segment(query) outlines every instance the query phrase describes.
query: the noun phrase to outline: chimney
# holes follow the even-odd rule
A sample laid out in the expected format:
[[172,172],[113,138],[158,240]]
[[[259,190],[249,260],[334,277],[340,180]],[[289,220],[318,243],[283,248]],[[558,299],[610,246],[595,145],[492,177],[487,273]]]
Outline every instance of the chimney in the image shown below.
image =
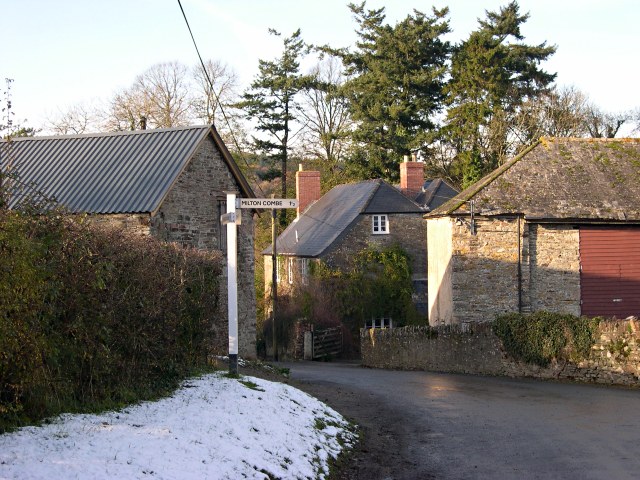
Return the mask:
[[310,204],[318,200],[321,196],[320,179],[320,171],[303,171],[302,164],[299,164],[299,171],[296,172],[296,196],[298,201],[297,216],[300,216]]
[[404,155],[404,161],[400,165],[400,190],[406,195],[412,198],[416,197],[422,190],[424,182],[424,163],[415,161],[416,158],[415,153],[412,157],[413,161],[409,161],[408,155]]

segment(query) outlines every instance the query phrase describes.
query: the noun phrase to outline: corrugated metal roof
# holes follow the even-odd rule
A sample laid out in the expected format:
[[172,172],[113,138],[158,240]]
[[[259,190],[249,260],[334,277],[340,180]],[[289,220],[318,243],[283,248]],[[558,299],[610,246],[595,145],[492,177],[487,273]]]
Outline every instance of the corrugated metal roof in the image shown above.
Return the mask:
[[209,125],[192,127],[69,136],[16,138],[10,141],[0,143],[0,161],[3,171],[9,170],[17,174],[21,187],[13,189],[9,206],[14,209],[31,196],[53,199],[73,212],[101,213],[133,213],[154,212],[159,206],[172,185],[188,163],[202,141],[210,134],[221,149],[225,160],[243,188],[248,190],[245,195],[254,196],[216,132]]
[[[291,223],[277,239],[277,254],[305,257],[316,257],[322,254],[354,221],[360,214],[385,213],[424,213],[417,205],[392,186],[381,180],[373,180],[350,184],[344,184],[335,187],[313,204],[299,217]],[[271,254],[271,245],[262,254]]]

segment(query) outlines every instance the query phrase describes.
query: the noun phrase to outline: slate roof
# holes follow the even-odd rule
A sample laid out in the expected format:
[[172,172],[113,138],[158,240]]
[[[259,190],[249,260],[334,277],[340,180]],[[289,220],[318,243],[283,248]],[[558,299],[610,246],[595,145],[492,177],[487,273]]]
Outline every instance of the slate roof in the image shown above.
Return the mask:
[[568,220],[640,221],[640,138],[623,139],[542,138],[542,139],[428,215],[430,217],[469,213],[469,200],[475,200],[475,210],[479,215],[524,214],[525,218],[551,221]]
[[[304,257],[318,257],[335,241],[344,233],[360,214],[408,214],[424,213],[422,209],[392,186],[382,180],[378,179],[336,186],[305,210],[303,214],[291,223],[277,239],[277,254]],[[271,255],[271,245],[261,253],[265,255]]]
[[415,202],[426,207],[431,212],[455,196],[460,192],[457,189],[450,185],[443,179],[438,178],[436,179],[426,180],[422,188],[422,191],[414,198]]
[[220,150],[222,157],[240,186],[243,195],[249,198],[255,196],[215,129],[211,125],[191,127],[66,136],[16,138],[0,142],[0,166],[4,172],[10,170],[18,175],[11,192],[9,207],[16,208],[28,199],[43,202],[48,199],[54,199],[72,212],[80,212],[106,214],[119,213],[154,213],[203,141],[210,136]]

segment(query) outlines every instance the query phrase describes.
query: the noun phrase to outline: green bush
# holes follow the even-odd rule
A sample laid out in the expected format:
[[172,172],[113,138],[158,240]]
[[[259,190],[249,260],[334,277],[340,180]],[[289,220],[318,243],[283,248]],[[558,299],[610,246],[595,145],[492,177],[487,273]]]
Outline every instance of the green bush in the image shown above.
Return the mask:
[[522,314],[512,313],[498,316],[493,325],[493,330],[501,340],[506,351],[515,359],[542,366],[547,366],[553,360],[578,362],[588,357],[591,349],[595,342],[597,329],[601,319],[597,318],[576,317],[572,315],[541,311],[530,314]]
[[207,365],[210,354],[223,351],[226,339],[226,325],[215,325],[218,308],[218,282],[221,265],[219,254],[188,249],[55,213],[39,216],[0,210],[0,430],[65,411],[87,411],[156,396],[177,384],[180,379]]

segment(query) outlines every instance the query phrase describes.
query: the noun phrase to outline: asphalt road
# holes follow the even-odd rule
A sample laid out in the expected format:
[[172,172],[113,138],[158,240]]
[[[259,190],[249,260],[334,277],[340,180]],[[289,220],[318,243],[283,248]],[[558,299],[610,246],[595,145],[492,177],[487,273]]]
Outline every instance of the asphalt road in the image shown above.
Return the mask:
[[302,388],[362,426],[364,441],[338,478],[358,479],[640,479],[640,391],[584,385],[489,377],[366,369],[355,364],[337,363],[300,362],[283,364],[291,370],[291,379]]

